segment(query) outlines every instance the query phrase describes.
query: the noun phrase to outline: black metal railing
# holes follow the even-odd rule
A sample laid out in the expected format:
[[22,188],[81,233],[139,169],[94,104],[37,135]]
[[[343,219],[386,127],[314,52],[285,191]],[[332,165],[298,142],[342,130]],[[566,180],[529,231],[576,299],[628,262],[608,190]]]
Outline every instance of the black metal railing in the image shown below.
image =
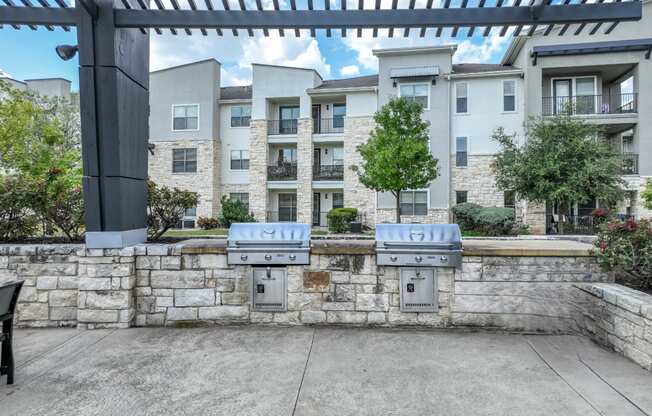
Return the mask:
[[344,166],[340,164],[338,165],[317,165],[313,166],[313,180],[343,180]]
[[578,235],[593,234],[595,230],[595,220],[593,216],[589,215],[578,216],[580,215],[572,216],[560,215],[558,216],[554,216],[550,219],[548,227],[548,234],[571,235]]
[[604,114],[616,114],[637,113],[637,93],[625,93],[622,94],[586,95],[570,96],[542,97],[542,111],[544,116],[557,115],[581,115]]
[[296,119],[284,119],[282,120],[268,120],[268,135],[280,135],[297,134],[298,120]]
[[266,222],[297,222],[297,213],[296,208],[292,208],[288,207],[289,208],[280,208],[279,211],[266,211]]
[[634,153],[622,153],[622,173],[625,175],[634,175],[639,173],[638,167],[638,163],[639,155]]
[[313,119],[313,134],[326,134],[343,133],[344,129],[344,117],[337,117],[333,118],[329,118]]
[[267,167],[267,174],[268,180],[272,181],[293,180],[297,179],[297,163],[283,163]]

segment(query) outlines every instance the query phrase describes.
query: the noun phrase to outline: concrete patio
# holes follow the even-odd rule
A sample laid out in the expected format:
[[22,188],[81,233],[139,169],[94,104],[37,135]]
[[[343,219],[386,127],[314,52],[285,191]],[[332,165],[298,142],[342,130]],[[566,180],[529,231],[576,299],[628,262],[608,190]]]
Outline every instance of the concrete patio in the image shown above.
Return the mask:
[[139,328],[124,330],[29,329],[16,331],[17,383],[11,386],[0,383],[0,415],[285,415],[519,415],[652,415],[652,375],[627,359],[604,350],[583,337],[506,334],[483,332],[433,331],[373,329],[257,327],[253,326],[181,329]]

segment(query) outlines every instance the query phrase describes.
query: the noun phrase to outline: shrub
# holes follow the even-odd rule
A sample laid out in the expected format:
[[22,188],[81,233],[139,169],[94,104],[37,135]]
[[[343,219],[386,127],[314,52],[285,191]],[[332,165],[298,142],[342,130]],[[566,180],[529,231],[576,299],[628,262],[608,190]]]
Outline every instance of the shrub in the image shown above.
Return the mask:
[[204,230],[208,230],[218,228],[220,224],[218,220],[218,219],[210,217],[204,217],[200,216],[197,220],[197,226],[202,229]]
[[485,207],[480,210],[476,218],[479,229],[486,235],[490,236],[511,235],[515,227],[514,210],[510,208],[498,207]]
[[164,186],[159,187],[153,181],[148,180],[148,231],[149,239],[153,241],[158,239],[169,229],[182,221],[186,209],[194,207],[198,204],[199,199],[197,193],[187,191],[183,191],[176,188],[172,189]]
[[595,243],[597,260],[603,271],[613,271],[623,283],[640,290],[652,291],[652,222],[648,220],[635,220],[631,219],[626,221],[615,221],[604,224],[599,227],[598,237]]
[[37,219],[33,211],[30,207],[32,200],[33,187],[28,183],[18,177],[10,176],[5,177],[0,177],[0,239],[5,240],[11,240],[18,239],[33,235],[37,228]]
[[256,222],[253,214],[248,212],[246,205],[239,200],[231,199],[225,196],[221,198],[222,210],[218,219],[220,225],[228,228],[232,223],[247,222]]
[[471,203],[463,203],[455,205],[452,209],[455,218],[457,223],[462,230],[475,230],[478,226],[477,222],[477,218],[479,214],[483,207],[477,204]]
[[356,217],[357,219],[358,212],[356,208],[336,208],[330,210],[327,215],[329,230],[336,233],[344,233],[350,230],[350,222],[355,221]]

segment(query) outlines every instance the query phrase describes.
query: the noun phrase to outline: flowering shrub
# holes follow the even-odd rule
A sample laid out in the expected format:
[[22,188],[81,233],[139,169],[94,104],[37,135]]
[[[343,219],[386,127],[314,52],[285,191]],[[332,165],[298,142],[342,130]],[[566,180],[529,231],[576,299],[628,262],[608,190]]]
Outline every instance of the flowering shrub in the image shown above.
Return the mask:
[[652,290],[652,222],[648,220],[637,220],[630,219],[626,221],[614,221],[604,224],[599,228],[598,237],[595,243],[596,248],[595,252],[600,267],[605,271],[614,271],[625,284],[641,290]]

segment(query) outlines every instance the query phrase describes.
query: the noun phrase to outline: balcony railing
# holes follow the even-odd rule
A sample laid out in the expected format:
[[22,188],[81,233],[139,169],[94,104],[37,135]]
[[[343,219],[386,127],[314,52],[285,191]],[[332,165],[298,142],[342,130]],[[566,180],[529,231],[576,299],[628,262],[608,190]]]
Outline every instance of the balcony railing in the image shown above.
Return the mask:
[[639,155],[634,153],[622,153],[622,174],[627,175],[635,175],[639,173],[638,167],[638,163]]
[[343,180],[344,166],[340,164],[338,165],[317,165],[313,166],[313,180]]
[[278,211],[266,211],[266,222],[297,222],[297,212],[295,207],[293,208],[289,207],[287,208],[282,208]]
[[297,180],[297,163],[282,163],[275,165],[267,167],[267,172],[268,180],[272,181]]
[[625,93],[623,94],[589,95],[546,97],[542,97],[542,111],[544,116],[557,115],[584,115],[607,114],[624,114],[637,112],[637,93]]
[[268,135],[284,135],[297,134],[298,119],[285,119],[283,120],[268,120]]
[[313,134],[326,134],[343,133],[344,129],[344,117],[334,117],[336,118],[331,118],[313,119]]

